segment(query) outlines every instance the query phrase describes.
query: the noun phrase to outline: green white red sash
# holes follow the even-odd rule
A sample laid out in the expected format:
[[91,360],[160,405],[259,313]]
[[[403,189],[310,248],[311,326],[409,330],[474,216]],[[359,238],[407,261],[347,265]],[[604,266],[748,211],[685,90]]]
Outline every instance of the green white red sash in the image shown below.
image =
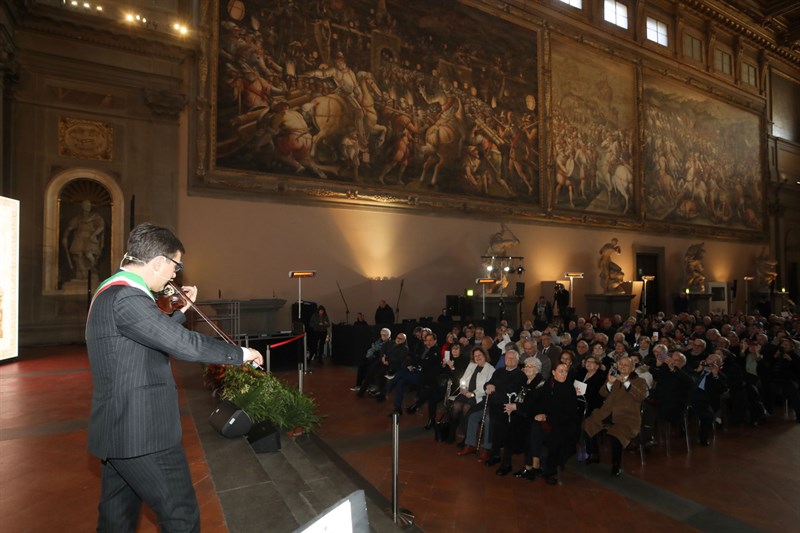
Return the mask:
[[90,312],[91,310],[91,304],[93,304],[98,295],[110,287],[122,285],[133,287],[141,290],[155,301],[155,297],[141,276],[131,272],[122,270],[112,276],[101,283],[98,287],[92,299],[90,306]]

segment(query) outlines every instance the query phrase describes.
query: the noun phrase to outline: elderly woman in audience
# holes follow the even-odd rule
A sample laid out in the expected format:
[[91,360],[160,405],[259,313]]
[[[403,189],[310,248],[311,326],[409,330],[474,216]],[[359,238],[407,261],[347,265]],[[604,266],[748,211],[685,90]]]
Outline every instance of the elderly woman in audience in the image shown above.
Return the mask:
[[[590,416],[594,410],[602,406],[604,399],[600,394],[600,390],[606,380],[606,372],[601,370],[598,359],[594,355],[590,355],[583,360],[583,365],[577,370],[576,379],[586,384],[586,390],[583,396],[584,408],[582,419]],[[598,450],[593,449],[592,444],[592,440],[588,438],[582,438],[585,451],[586,457],[594,456],[598,456]]]
[[536,358],[528,358],[523,365],[523,370],[526,380],[514,402],[507,403],[504,407],[504,413],[510,417],[509,445],[503,449],[501,468],[511,469],[512,454],[522,450],[525,454],[525,463],[523,468],[514,473],[515,477],[532,480],[541,473],[541,455],[544,438],[541,422],[534,420],[534,415],[544,411],[543,398],[542,394],[545,380],[540,373],[541,367],[541,361]]
[[[600,393],[605,399],[603,405],[592,413],[585,421],[584,428],[588,436],[594,439],[593,450],[599,450],[598,435],[605,430],[611,444],[612,458],[611,475],[620,476],[622,451],[634,437],[639,434],[641,423],[640,408],[647,394],[646,383],[634,371],[634,365],[629,357],[621,357],[609,372],[604,386],[600,389]],[[596,454],[586,459],[587,464],[599,461]]]
[[554,485],[559,483],[559,474],[565,467],[567,460],[575,453],[577,440],[579,432],[578,424],[577,397],[573,383],[569,380],[570,370],[566,364],[560,363],[552,372],[552,377],[546,382],[543,392],[543,407],[539,412],[534,414],[534,420],[545,425],[545,444],[548,453],[543,471],[547,484]]
[[447,439],[449,443],[454,442],[457,436],[462,439],[466,436],[467,414],[484,409],[485,394],[484,387],[495,371],[494,367],[489,363],[488,356],[484,349],[478,346],[473,346],[471,353],[471,360],[459,382],[459,392],[450,409],[450,432]]

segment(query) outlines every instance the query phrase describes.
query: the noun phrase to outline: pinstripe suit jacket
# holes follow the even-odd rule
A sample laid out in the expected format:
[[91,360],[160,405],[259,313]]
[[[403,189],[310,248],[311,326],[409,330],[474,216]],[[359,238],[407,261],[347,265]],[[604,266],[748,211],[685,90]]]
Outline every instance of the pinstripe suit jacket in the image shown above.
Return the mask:
[[185,320],[184,314],[177,310],[172,317],[160,312],[155,302],[142,289],[121,285],[111,287],[99,293],[94,300],[87,320],[86,337],[93,382],[92,405],[88,431],[89,452],[102,459],[134,457],[167,449],[180,443],[182,434],[177,389],[171,370],[169,354],[179,359],[206,363],[241,364],[243,360],[242,348],[188,330],[181,325]]

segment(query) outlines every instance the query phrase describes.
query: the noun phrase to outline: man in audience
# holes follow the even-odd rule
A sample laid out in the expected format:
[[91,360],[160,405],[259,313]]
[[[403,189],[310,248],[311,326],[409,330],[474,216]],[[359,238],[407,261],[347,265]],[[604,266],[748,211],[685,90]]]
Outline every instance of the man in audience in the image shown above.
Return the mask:
[[542,350],[541,348],[542,356],[550,359],[551,364],[551,368],[553,368],[559,364],[560,360],[560,356],[562,351],[561,347],[553,344],[552,337],[549,328],[541,335]]
[[387,348],[385,352],[369,369],[365,378],[362,383],[357,395],[362,398],[371,385],[374,389],[370,391],[370,395],[374,397],[380,402],[385,400],[384,389],[387,375],[394,375],[403,363],[409,356],[409,349],[407,343],[407,339],[405,333],[398,333],[395,339],[394,344]]
[[389,394],[395,389],[394,406],[393,412],[402,416],[404,396],[409,386],[418,387],[418,395],[427,399],[433,398],[431,390],[436,388],[437,378],[442,369],[442,361],[436,335],[427,329],[423,340],[425,348],[420,357],[406,360],[393,377],[387,382],[385,394]]
[[709,446],[713,425],[717,412],[720,408],[721,397],[728,389],[726,377],[722,370],[723,359],[717,354],[711,354],[699,363],[693,377],[694,383],[689,396],[689,405],[695,415],[699,419],[700,425],[699,441],[702,446]]
[[358,367],[355,386],[350,389],[356,391],[360,390],[363,381],[370,367],[383,355],[385,355],[386,351],[391,345],[391,331],[387,328],[382,328],[380,332],[380,338],[373,343],[366,353]]
[[690,370],[696,370],[702,361],[704,361],[708,355],[707,350],[707,345],[706,341],[700,338],[695,338],[691,340],[690,349],[685,352],[687,360],[687,365]]
[[689,391],[693,384],[692,378],[680,369],[685,363],[685,355],[676,351],[671,356],[663,345],[658,345],[653,349],[656,356],[656,363],[652,373],[655,385],[653,396],[659,420],[666,421],[676,427],[682,427],[683,415],[687,404]]
[[375,325],[390,325],[394,324],[395,318],[394,312],[391,307],[388,306],[385,300],[381,300],[377,309],[375,313]]
[[549,358],[542,356],[538,349],[538,344],[532,339],[527,341],[523,342],[523,352],[522,358],[523,362],[528,358],[534,357],[541,363],[541,374],[544,376],[549,376],[552,366]]

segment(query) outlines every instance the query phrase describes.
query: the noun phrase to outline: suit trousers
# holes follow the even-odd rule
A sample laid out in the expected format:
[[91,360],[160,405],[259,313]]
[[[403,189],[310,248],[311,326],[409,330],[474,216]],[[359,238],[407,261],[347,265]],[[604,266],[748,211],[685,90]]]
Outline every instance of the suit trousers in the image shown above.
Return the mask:
[[200,515],[188,465],[181,443],[169,449],[132,458],[104,460],[102,464],[102,492],[99,507],[98,532],[135,532],[141,509],[142,502],[147,503],[157,516],[160,531],[167,533],[200,532]]

